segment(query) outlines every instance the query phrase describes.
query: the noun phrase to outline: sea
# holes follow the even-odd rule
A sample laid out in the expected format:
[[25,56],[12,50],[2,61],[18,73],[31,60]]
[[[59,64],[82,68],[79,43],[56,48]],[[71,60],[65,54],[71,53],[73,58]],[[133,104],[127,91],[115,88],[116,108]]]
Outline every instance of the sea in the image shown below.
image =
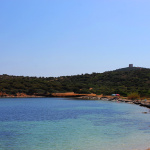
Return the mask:
[[132,104],[123,103],[106,101],[98,100],[83,100],[71,98],[0,98],[0,150],[146,150],[150,145],[150,110],[147,108]]

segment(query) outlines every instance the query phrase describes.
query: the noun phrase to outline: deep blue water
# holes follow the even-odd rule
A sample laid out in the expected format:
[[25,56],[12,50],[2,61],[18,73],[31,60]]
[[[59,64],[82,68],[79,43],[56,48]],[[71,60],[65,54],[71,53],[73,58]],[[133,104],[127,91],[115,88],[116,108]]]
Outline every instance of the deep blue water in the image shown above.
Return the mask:
[[[128,150],[139,149],[143,150],[150,147],[149,140],[150,142],[150,118],[149,109],[135,105],[131,104],[113,102],[103,101],[94,101],[80,100],[61,98],[0,98],[0,150],[86,150]],[[146,114],[141,112],[149,112]]]

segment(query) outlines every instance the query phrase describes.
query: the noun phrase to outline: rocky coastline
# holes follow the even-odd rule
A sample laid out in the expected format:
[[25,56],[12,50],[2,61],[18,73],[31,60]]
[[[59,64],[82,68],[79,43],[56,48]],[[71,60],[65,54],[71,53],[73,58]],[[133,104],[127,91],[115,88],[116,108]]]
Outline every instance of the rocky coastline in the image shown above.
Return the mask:
[[15,95],[11,95],[4,93],[0,92],[0,97],[11,98],[17,98],[15,97],[22,98],[26,98],[43,97],[74,97],[78,99],[89,100],[103,100],[117,102],[123,102],[127,103],[134,104],[145,107],[150,108],[150,99],[138,99],[132,100],[128,99],[125,97],[111,96],[107,96],[92,94],[77,94],[73,92],[61,93],[54,93],[46,95],[36,94],[32,95],[28,95],[24,93],[16,93]]
[[117,102],[123,102],[127,103],[134,104],[145,107],[150,108],[150,100],[146,99],[141,100],[141,99],[130,100],[130,99],[118,97],[108,96],[80,96],[82,97],[78,97],[78,99],[91,100],[103,100]]
[[54,93],[46,95],[39,94],[29,95],[28,95],[24,93],[16,93],[15,95],[11,95],[4,93],[0,92],[0,97],[11,98],[26,98],[43,97],[74,97],[78,99],[89,100],[103,100],[117,102],[123,102],[133,104],[139,105],[145,107],[150,108],[150,99],[138,99],[132,100],[128,99],[125,97],[111,96],[107,96],[92,94],[77,94],[73,92],[61,93]]

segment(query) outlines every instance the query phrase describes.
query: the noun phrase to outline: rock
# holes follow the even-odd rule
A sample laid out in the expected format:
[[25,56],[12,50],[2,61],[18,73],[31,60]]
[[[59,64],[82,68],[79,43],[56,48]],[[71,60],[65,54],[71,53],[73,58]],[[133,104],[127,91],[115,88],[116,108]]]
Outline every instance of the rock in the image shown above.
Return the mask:
[[147,114],[147,112],[143,112],[141,113]]

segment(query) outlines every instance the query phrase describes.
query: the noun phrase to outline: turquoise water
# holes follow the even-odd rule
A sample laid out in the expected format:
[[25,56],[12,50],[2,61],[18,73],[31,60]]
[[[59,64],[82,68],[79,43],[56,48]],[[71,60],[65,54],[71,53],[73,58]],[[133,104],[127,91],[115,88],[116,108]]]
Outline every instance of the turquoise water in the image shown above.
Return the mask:
[[[94,101],[78,100],[62,98],[0,98],[0,150],[143,150],[150,147],[150,118],[149,109],[135,105],[131,104],[113,102],[103,101]],[[146,114],[141,112],[149,112]]]

